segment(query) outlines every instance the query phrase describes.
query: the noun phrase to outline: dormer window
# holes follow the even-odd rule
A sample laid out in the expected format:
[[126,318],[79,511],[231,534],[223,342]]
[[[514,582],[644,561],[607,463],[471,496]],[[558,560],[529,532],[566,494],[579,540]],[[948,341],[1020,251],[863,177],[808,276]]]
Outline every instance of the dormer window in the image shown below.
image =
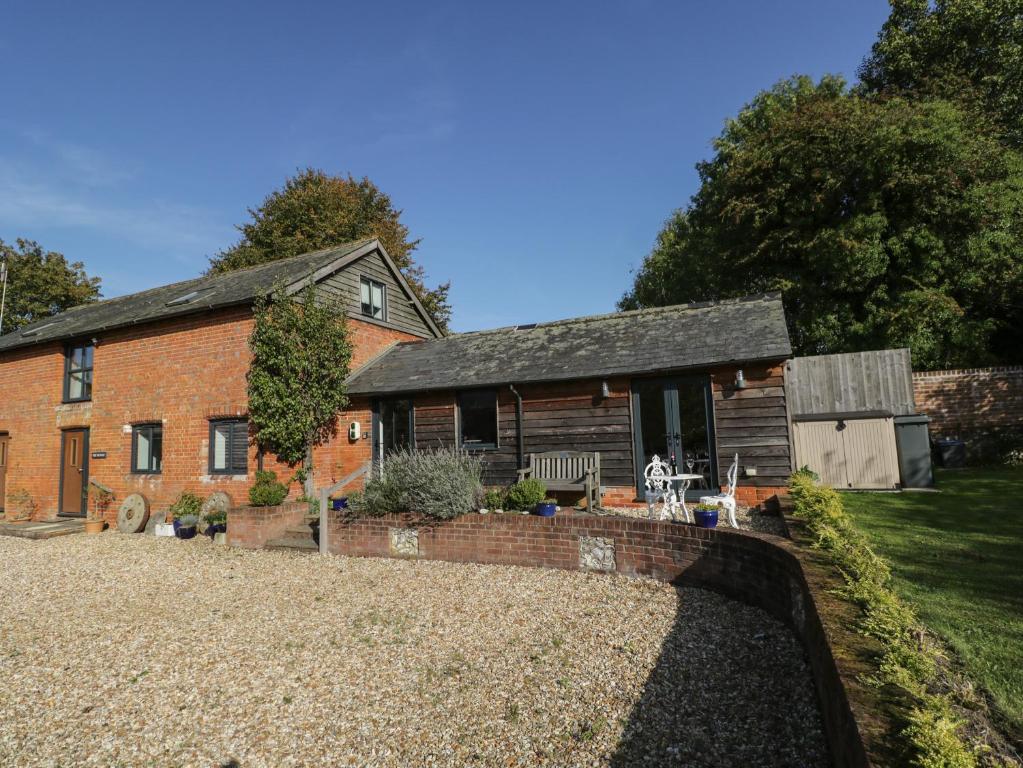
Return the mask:
[[363,316],[383,321],[386,320],[386,294],[384,284],[366,277],[361,277],[361,304]]
[[93,356],[94,348],[91,342],[71,344],[66,347],[65,356],[65,369],[63,393],[63,402],[74,402],[91,400],[91,395],[93,371]]

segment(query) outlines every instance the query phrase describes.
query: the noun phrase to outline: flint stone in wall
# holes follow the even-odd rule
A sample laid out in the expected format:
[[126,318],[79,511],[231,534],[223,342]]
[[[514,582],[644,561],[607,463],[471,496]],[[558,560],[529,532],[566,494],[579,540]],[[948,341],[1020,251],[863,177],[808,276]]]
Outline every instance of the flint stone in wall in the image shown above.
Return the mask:
[[587,570],[612,571],[616,570],[614,538],[610,538],[583,536],[579,536],[579,547],[580,567]]

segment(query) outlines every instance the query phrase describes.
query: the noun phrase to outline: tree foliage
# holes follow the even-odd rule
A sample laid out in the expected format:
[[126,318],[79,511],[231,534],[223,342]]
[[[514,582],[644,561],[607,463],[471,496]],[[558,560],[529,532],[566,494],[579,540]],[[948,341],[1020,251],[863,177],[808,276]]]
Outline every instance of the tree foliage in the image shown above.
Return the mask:
[[702,185],[689,206],[669,219],[620,306],[630,308],[739,296],[771,290],[783,290],[793,346],[799,355],[911,346],[915,365],[921,369],[1018,359],[1023,337],[1023,280],[1019,253],[1023,253],[1023,156],[1002,146],[981,118],[957,104],[941,100],[914,101],[899,97],[871,98],[849,93],[841,79],[827,76],[818,83],[797,76],[757,96],[714,142],[715,157],[697,166]]
[[311,475],[311,447],[327,442],[336,432],[338,414],[348,405],[345,382],[349,373],[352,350],[347,328],[344,307],[318,296],[311,285],[298,297],[288,296],[282,285],[269,295],[258,297],[255,307],[255,321],[249,343],[253,358],[247,379],[250,418],[254,426],[256,443],[290,465],[306,462],[305,470]]
[[72,307],[96,301],[100,294],[100,278],[87,276],[82,262],[69,263],[61,253],[46,251],[36,242],[18,238],[14,247],[0,240],[0,261],[7,260],[9,273],[2,332],[9,332],[23,326],[60,313]]
[[377,237],[410,283],[423,305],[440,327],[446,328],[451,314],[448,298],[449,282],[428,290],[425,284],[425,271],[411,258],[420,241],[410,239],[409,231],[400,219],[402,212],[394,208],[390,198],[367,178],[331,176],[320,170],[309,168],[287,179],[283,188],[272,192],[257,209],[249,209],[251,221],[237,227],[243,236],[238,243],[211,259],[210,273],[220,273],[268,262],[373,236]]
[[891,13],[859,74],[866,91],[874,93],[900,93],[925,98],[935,97],[972,104],[980,111],[997,117],[1011,144],[1023,146],[1023,0],[891,0]]

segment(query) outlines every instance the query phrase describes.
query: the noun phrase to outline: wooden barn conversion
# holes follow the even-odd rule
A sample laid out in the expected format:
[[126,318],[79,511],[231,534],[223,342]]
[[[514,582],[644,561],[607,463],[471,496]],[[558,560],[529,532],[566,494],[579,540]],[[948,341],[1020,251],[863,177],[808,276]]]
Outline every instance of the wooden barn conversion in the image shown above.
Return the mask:
[[783,378],[784,363],[791,353],[780,294],[770,294],[737,300],[658,308],[466,333],[423,342],[399,343],[352,376],[347,387],[354,399],[371,412],[373,459],[386,461],[388,451],[411,445],[421,448],[445,445],[480,451],[485,459],[489,485],[511,484],[530,453],[552,451],[599,451],[604,504],[630,503],[643,499],[643,469],[653,456],[676,457],[679,467],[705,477],[688,491],[696,497],[718,487],[736,453],[740,460],[740,502],[754,504],[773,498],[785,485],[792,468]]

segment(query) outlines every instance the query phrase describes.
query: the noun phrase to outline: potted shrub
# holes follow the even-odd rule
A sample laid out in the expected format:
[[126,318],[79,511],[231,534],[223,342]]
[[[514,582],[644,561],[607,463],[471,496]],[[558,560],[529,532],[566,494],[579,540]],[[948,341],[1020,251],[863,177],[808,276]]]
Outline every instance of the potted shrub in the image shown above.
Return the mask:
[[551,517],[555,515],[557,508],[557,500],[552,498],[544,498],[543,500],[537,503],[534,509],[534,514],[538,515],[538,516]]
[[180,539],[192,539],[196,534],[203,501],[194,493],[183,491],[170,509],[173,516],[173,524],[175,535]]
[[85,523],[85,532],[89,534],[101,533],[105,527],[105,516],[114,497],[113,492],[106,488],[93,484],[89,488],[89,495],[93,503],[87,510],[87,515]]
[[694,518],[696,525],[706,528],[713,528],[717,526],[719,517],[719,509],[716,505],[700,503],[694,507]]
[[227,528],[227,512],[224,510],[216,509],[207,512],[203,518],[206,524],[206,528],[204,534],[213,539],[217,533],[225,533]]

